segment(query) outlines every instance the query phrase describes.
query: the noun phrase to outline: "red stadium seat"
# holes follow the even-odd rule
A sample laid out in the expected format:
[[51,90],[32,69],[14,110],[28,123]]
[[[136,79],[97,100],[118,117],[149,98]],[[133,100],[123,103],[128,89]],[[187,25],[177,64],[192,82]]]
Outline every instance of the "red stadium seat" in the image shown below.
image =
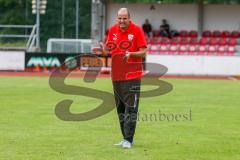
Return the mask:
[[234,46],[237,44],[237,39],[235,38],[230,38],[229,41],[229,45]]
[[228,46],[226,50],[227,50],[227,55],[232,55],[230,56],[235,55],[236,51],[235,46]]
[[165,37],[162,37],[160,40],[160,44],[170,44],[170,42],[171,42],[169,38]]
[[145,34],[144,36],[147,43],[150,43],[150,38]]
[[153,37],[159,37],[160,35],[160,31],[158,30],[153,30],[152,33]]
[[227,47],[222,45],[218,47],[217,50],[217,55],[225,55],[226,53],[226,49]]
[[145,39],[148,45],[150,43],[150,39],[146,37],[145,38]]
[[203,30],[202,37],[212,37],[212,35],[211,31],[207,30],[205,30],[204,32]]
[[191,30],[189,33],[189,37],[193,38],[197,38],[198,36],[198,32],[194,30]]
[[225,30],[225,31],[222,32],[222,38],[227,38],[231,36],[231,33],[230,32]]
[[189,44],[190,41],[189,38],[185,37],[181,37],[180,40],[180,44],[184,45]]
[[183,55],[189,54],[188,53],[188,51],[189,45],[179,45],[179,50],[178,54]]
[[180,38],[178,37],[173,37],[171,41],[171,44],[175,44],[175,45],[180,43]]
[[189,40],[189,44],[194,44],[195,45],[199,44],[199,42],[197,38],[190,38]]
[[160,49],[159,50],[159,45],[157,44],[151,44],[150,46],[149,44],[149,49],[148,50],[150,54],[155,54],[159,53]]
[[217,53],[217,46],[215,45],[210,45],[208,48],[208,53],[206,54],[211,55],[216,55]]
[[199,41],[200,46],[201,45],[205,45],[209,44],[209,39],[205,37],[202,37]]
[[188,54],[191,55],[197,55],[198,53],[198,45],[189,45],[188,50]]
[[213,30],[212,37],[218,38],[222,36],[222,33],[220,31],[216,30],[214,32]]
[[209,43],[211,45],[217,45],[219,41],[219,39],[215,38],[210,38]]
[[168,54],[169,50],[169,45],[167,44],[162,44],[164,45],[160,45],[159,49],[159,53],[162,54]]
[[160,42],[160,38],[156,37],[154,37],[150,39],[149,43],[152,44],[159,44]]
[[179,32],[181,38],[182,37],[188,37],[189,34],[188,31],[184,30],[182,30]]
[[218,44],[222,46],[229,44],[228,43],[228,39],[226,38],[220,38]]
[[208,46],[206,45],[199,45],[198,50],[198,54],[201,55],[206,55],[208,52]]
[[240,38],[240,32],[238,31],[232,31],[231,33],[231,37],[234,38]]
[[179,52],[179,45],[170,45],[169,50],[169,54],[178,54]]

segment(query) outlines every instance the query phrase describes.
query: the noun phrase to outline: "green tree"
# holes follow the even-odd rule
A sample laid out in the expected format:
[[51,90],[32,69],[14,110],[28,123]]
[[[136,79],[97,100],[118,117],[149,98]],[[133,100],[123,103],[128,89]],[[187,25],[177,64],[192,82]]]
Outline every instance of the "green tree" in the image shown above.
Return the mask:
[[[46,14],[41,16],[41,44],[45,49],[47,43],[46,43],[49,38],[61,38],[61,34],[62,30],[61,31],[62,21],[62,6],[61,1],[53,0],[49,0],[47,6]],[[87,1],[80,1],[79,10],[79,38],[90,38],[91,24],[91,1],[89,0]],[[65,12],[64,17],[65,15],[64,28],[65,26],[64,38],[75,38],[75,33],[76,27],[75,23],[76,19],[76,5],[75,0],[65,0]]]
[[[31,25],[35,24],[36,16],[32,14],[31,0],[0,0],[0,24],[8,24],[27,25],[25,24]],[[62,14],[62,9],[61,0],[48,0],[47,7],[45,15],[41,15],[40,34],[41,45],[45,50],[47,41],[49,38],[61,38]],[[79,19],[79,38],[90,38],[91,22],[91,0],[82,1],[80,0],[79,10],[80,14]],[[75,26],[76,8],[75,4],[76,0],[65,0],[65,20],[64,24],[65,28],[65,38],[75,38]],[[26,32],[25,30],[7,29],[1,29],[0,34],[25,34]],[[11,39],[0,39],[5,42],[9,42]],[[30,30],[26,33],[29,34]]]

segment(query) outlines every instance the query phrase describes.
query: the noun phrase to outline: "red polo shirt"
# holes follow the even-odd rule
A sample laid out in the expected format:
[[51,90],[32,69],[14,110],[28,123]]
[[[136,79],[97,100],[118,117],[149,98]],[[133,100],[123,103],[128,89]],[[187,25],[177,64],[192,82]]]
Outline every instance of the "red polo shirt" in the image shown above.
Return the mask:
[[106,45],[107,48],[110,49],[110,53],[112,56],[112,80],[115,81],[119,81],[133,79],[140,79],[142,74],[142,58],[138,58],[132,57],[128,58],[128,61],[125,57],[126,51],[132,52],[139,51],[139,48],[146,48],[147,44],[145,38],[144,33],[141,27],[137,25],[132,22],[131,21],[129,27],[125,30],[124,31],[120,30],[119,25],[117,24],[113,25],[109,30]]

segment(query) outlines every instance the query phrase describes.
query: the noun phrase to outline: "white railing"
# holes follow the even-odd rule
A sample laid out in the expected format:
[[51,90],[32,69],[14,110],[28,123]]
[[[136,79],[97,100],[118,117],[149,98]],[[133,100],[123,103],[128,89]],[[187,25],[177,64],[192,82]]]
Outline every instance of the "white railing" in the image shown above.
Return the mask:
[[36,40],[37,36],[36,31],[37,26],[35,25],[0,25],[0,28],[8,28],[25,29],[32,29],[31,33],[30,35],[26,34],[22,35],[24,34],[0,34],[0,38],[27,38],[28,40],[26,45],[25,48],[28,51],[32,51],[34,46],[36,46]]
[[28,51],[32,51],[33,47],[36,46],[36,41],[37,35],[36,31],[37,33],[37,25],[34,25],[32,29],[32,31],[29,38],[27,43],[26,46],[26,50]]

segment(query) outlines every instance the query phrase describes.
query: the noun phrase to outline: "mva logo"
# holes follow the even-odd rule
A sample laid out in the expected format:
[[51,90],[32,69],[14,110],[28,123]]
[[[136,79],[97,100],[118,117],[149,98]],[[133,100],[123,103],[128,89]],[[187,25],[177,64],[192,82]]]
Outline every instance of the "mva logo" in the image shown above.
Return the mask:
[[56,57],[47,57],[49,58],[45,57],[31,57],[27,64],[27,67],[33,67],[31,66],[35,67],[39,65],[39,66],[44,67],[44,66],[49,67],[60,67],[61,65],[61,64],[58,58]]

